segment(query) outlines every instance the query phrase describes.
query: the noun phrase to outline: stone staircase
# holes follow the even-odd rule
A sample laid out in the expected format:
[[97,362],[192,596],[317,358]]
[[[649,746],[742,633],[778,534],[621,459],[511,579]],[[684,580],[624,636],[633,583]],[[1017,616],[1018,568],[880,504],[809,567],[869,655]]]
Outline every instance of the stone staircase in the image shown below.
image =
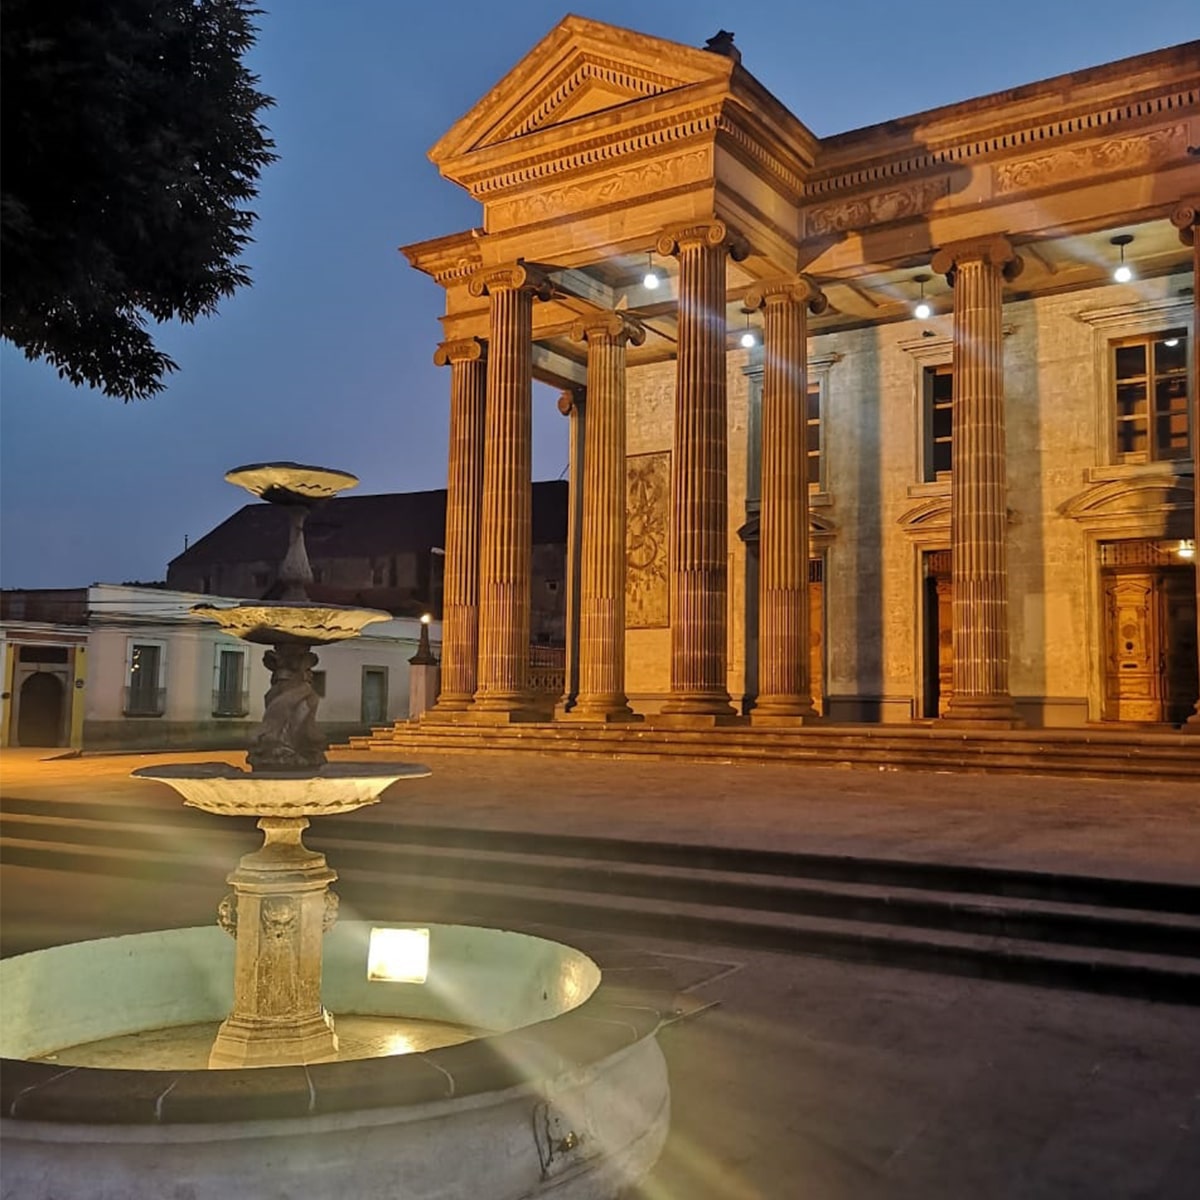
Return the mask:
[[1085,729],[966,731],[923,725],[904,726],[818,725],[785,730],[735,725],[702,730],[656,727],[652,721],[626,726],[584,726],[547,722],[494,726],[413,721],[375,729],[370,735],[351,739],[348,750],[412,755],[430,751],[468,752],[501,751],[620,757],[680,758],[691,760],[802,762],[826,766],[1027,774],[1151,780],[1195,780],[1200,797],[1200,735],[1189,733],[1146,733],[1127,730]]
[[[1200,886],[935,863],[541,833],[498,832],[381,820],[375,815],[316,820],[305,838],[337,867],[343,904],[376,920],[463,922],[541,930],[567,937],[582,930],[805,954],[1200,1005]],[[221,893],[223,873],[258,840],[251,821],[221,819],[197,812],[21,799],[7,802],[0,834],[0,856],[6,864],[151,882],[199,884]]]

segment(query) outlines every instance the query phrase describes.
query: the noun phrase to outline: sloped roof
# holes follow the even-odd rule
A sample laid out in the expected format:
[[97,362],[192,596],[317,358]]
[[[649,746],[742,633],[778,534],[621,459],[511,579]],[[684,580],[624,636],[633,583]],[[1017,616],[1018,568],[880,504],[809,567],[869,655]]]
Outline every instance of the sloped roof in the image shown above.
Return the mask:
[[[311,560],[339,558],[382,558],[444,546],[446,490],[339,497],[317,506],[310,514],[304,531]],[[260,561],[279,562],[287,550],[288,518],[284,507],[267,504],[248,504],[170,561],[171,568]],[[545,481],[533,483],[533,543],[537,545],[565,543],[567,527],[567,482]]]

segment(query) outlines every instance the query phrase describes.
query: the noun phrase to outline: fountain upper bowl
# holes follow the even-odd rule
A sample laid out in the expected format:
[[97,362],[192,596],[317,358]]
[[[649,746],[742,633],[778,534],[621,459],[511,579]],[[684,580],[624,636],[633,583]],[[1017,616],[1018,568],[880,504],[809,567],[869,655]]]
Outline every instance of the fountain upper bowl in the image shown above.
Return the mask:
[[392,619],[391,614],[382,610],[348,608],[301,602],[260,602],[223,608],[207,604],[193,605],[191,613],[219,624],[227,632],[244,641],[263,645],[302,644],[327,644],[356,637],[366,625]]

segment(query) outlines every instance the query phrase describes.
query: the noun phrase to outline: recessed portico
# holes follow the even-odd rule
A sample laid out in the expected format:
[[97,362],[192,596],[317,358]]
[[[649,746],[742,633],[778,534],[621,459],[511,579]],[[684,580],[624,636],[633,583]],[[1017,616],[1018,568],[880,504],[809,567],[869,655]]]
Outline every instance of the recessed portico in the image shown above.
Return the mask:
[[[813,720],[802,667],[809,549],[803,544],[812,521],[826,522],[830,570],[857,579],[859,615],[836,603],[826,636],[831,714],[868,714],[875,700],[853,706],[837,697],[850,672],[857,696],[877,696],[882,719],[921,716],[919,670],[906,683],[879,653],[876,665],[861,644],[886,635],[893,603],[919,638],[920,591],[881,600],[879,631],[870,629],[862,590],[887,555],[863,548],[870,532],[904,544],[902,514],[940,496],[951,508],[954,682],[945,720],[974,725],[1012,726],[1023,702],[1008,676],[1027,654],[1009,593],[1033,568],[1010,546],[1013,516],[1029,506],[1013,493],[1007,461],[1029,435],[1013,424],[1006,338],[1010,305],[1053,300],[1108,282],[1112,236],[1131,233],[1139,280],[1168,283],[1190,269],[1191,251],[1169,219],[1195,179],[1179,97],[1192,96],[1199,80],[1186,46],[829,139],[818,139],[732,57],[568,17],[430,151],[446,177],[481,203],[483,228],[406,247],[409,260],[444,286],[446,346],[478,346],[487,375],[483,448],[451,433],[450,509],[465,528],[479,528],[479,567],[447,550],[447,589],[456,570],[462,596],[478,598],[479,651],[470,701],[469,617],[447,622],[445,660],[459,664],[437,710],[462,721],[528,718],[528,639],[518,578],[528,527],[520,498],[528,487],[528,378],[588,396],[573,485],[580,490],[579,701],[559,707],[574,720],[622,720],[632,708],[662,722],[702,727],[753,711],[756,725]],[[845,335],[878,346],[911,317],[921,273],[956,379],[954,468],[945,479],[916,477],[898,496],[888,475],[865,482],[860,465],[817,489],[799,486],[802,379],[810,340]],[[613,547],[627,500],[620,457],[643,477],[666,471],[666,534],[655,551],[662,557],[638,566],[660,598],[630,615],[618,635],[615,594],[633,586],[628,552],[620,563]],[[762,353],[764,362],[760,443],[749,453],[741,365]],[[622,357],[629,398],[623,452],[616,452],[615,373]],[[760,537],[757,584],[749,579],[745,544],[736,534],[752,514]],[[804,279],[810,300],[779,303],[781,281]],[[863,404],[879,404],[884,382],[859,375]],[[758,663],[746,664],[750,605],[758,630]],[[764,350],[741,351],[736,336],[750,323]],[[496,286],[505,272],[525,272],[521,286]],[[474,456],[482,454],[484,480],[476,501]],[[1127,105],[1132,70],[1140,88],[1138,105]],[[652,290],[643,282],[651,263],[663,282]],[[832,624],[857,621],[848,657],[847,633]],[[840,351],[834,373],[855,369]]]

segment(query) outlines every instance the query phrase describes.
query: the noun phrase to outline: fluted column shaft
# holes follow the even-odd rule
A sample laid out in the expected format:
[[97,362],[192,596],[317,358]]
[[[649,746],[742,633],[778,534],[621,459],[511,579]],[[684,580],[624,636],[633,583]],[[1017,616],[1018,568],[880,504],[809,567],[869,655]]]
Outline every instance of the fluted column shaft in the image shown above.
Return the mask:
[[640,325],[617,313],[603,313],[592,319],[577,322],[573,330],[576,340],[586,341],[588,348],[587,413],[584,435],[583,507],[580,587],[579,692],[570,719],[611,721],[632,719],[625,692],[625,588],[626,536],[625,482],[626,434],[626,345],[631,341],[640,345],[645,335]]
[[1007,483],[1006,472],[1002,321],[1004,280],[1018,274],[1021,262],[1006,239],[997,237],[943,248],[933,259],[933,269],[948,276],[954,289],[954,340],[953,452],[951,486],[953,688],[945,719],[950,723],[1015,725],[1018,721],[1009,689],[1009,656],[1006,535]]
[[728,452],[725,344],[726,255],[744,252],[722,222],[716,221],[666,233],[657,244],[660,255],[676,255],[679,261],[677,373],[674,427],[671,568],[671,652],[670,695],[661,711],[665,718],[713,718],[734,716],[727,688],[727,507]]
[[[1194,513],[1193,540],[1200,553],[1200,379],[1196,378],[1195,366],[1200,364],[1200,297],[1200,196],[1179,204],[1171,215],[1172,222],[1179,230],[1180,241],[1193,248],[1193,303],[1194,309],[1192,357],[1194,372],[1191,382],[1190,436],[1193,463]],[[1193,558],[1197,598],[1197,646],[1200,647],[1200,559]],[[1183,726],[1185,732],[1200,734],[1200,697],[1194,711]]]
[[482,271],[470,283],[472,294],[490,296],[490,310],[480,548],[479,638],[478,675],[472,712],[515,716],[527,708],[530,626],[532,547],[531,443],[532,439],[532,300],[543,281],[521,263]]
[[579,612],[580,542],[583,519],[582,507],[584,447],[584,432],[586,428],[586,390],[582,387],[572,387],[562,391],[557,404],[559,412],[568,419],[568,516],[564,610],[564,691],[555,708],[556,716],[562,716],[574,706],[579,693]]
[[799,278],[758,285],[747,294],[745,307],[764,311],[758,616],[759,630],[758,696],[752,718],[757,722],[800,722],[817,718],[812,702],[809,657],[808,576],[809,534],[807,438],[807,313],[823,311],[826,299],[810,280]]
[[487,369],[482,342],[474,337],[443,343],[435,353],[435,364],[451,366],[448,481],[445,536],[445,563],[442,636],[441,689],[435,711],[462,711],[470,705],[477,686],[479,603],[479,550],[484,458],[484,427]]

